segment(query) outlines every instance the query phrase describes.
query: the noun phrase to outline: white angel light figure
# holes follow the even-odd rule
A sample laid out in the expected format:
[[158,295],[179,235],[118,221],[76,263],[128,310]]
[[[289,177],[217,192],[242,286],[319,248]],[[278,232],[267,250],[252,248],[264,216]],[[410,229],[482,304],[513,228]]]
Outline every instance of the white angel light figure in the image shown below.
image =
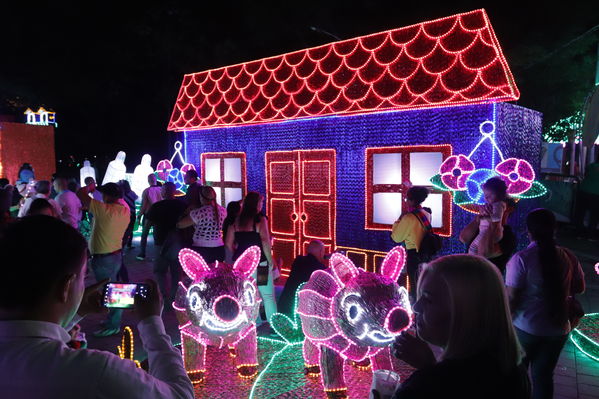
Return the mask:
[[152,156],[148,154],[144,154],[139,165],[137,165],[135,169],[133,174],[132,185],[132,190],[138,195],[139,201],[141,201],[141,197],[144,189],[149,187],[148,179],[148,175],[153,174],[154,170],[151,165]]
[[126,167],[124,163],[126,157],[126,153],[122,151],[119,151],[115,159],[109,163],[101,185],[111,182],[117,183],[120,180],[125,179],[126,175]]
[[83,166],[80,170],[80,183],[81,187],[85,186],[85,182],[83,181],[88,177],[92,177],[96,182],[96,175],[95,168],[91,166],[90,162],[89,160],[85,160]]

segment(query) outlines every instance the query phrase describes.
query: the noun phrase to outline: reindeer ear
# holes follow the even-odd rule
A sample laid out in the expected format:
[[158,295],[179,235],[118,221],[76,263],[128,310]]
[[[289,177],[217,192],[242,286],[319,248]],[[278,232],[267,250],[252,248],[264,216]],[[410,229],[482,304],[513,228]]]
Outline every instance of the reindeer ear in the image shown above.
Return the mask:
[[339,253],[333,253],[329,261],[330,268],[332,269],[334,275],[340,286],[340,287],[344,287],[348,281],[357,276],[359,272],[358,270],[351,260],[344,255]]
[[380,270],[380,274],[389,278],[394,281],[397,280],[404,265],[406,260],[406,254],[405,249],[401,246],[397,246],[390,250],[384,259]]
[[233,266],[233,269],[243,273],[244,275],[249,276],[253,274],[257,267],[259,263],[261,255],[261,249],[257,246],[252,246],[243,252],[235,262]]
[[210,267],[202,257],[202,256],[190,249],[184,247],[179,253],[179,261],[182,267],[185,272],[191,279],[195,279],[198,274],[205,272],[210,271]]

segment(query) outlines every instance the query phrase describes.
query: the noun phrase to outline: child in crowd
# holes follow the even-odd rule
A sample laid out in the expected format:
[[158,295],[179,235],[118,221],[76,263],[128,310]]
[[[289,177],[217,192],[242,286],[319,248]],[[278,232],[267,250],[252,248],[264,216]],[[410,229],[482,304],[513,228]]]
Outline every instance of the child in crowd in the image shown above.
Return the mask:
[[[468,251],[469,254],[482,256],[488,259],[498,267],[503,274],[507,260],[503,252],[510,252],[506,254],[509,257],[515,246],[513,235],[510,230],[506,232],[507,219],[513,210],[513,203],[507,195],[507,185],[501,178],[493,177],[485,182],[482,186],[485,203],[479,207],[479,214],[460,233],[459,240],[469,246]],[[506,233],[510,235],[503,239]],[[504,246],[500,241],[505,241]]]

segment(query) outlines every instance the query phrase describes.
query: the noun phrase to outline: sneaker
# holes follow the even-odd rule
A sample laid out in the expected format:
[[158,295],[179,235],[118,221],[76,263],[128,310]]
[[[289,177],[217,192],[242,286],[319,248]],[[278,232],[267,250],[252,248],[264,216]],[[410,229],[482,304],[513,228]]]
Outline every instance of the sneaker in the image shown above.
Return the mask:
[[93,333],[94,338],[95,337],[107,337],[119,334],[120,332],[120,328],[113,328],[115,329],[108,328],[104,328],[102,329],[97,331]]
[[141,252],[137,257],[136,255],[136,259],[141,261],[145,260],[145,254],[141,254]]

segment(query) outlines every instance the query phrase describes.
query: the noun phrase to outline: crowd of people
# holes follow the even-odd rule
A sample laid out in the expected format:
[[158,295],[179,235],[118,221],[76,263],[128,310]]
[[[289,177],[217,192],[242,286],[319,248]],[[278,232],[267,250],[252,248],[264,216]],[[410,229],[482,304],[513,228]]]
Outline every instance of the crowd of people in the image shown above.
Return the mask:
[[[421,206],[429,194],[421,187],[410,187],[406,194],[407,210],[393,226],[391,237],[395,242],[403,242],[407,250],[407,270],[415,315],[416,335],[402,334],[394,346],[394,355],[418,369],[399,388],[393,398],[416,398],[442,396],[458,397],[521,398],[547,399],[553,397],[553,372],[568,335],[583,314],[575,295],[584,292],[585,284],[581,265],[572,252],[557,245],[555,239],[557,224],[554,214],[546,209],[535,209],[527,215],[526,223],[530,242],[527,248],[515,253],[516,239],[507,222],[515,207],[514,201],[508,197],[506,184],[501,178],[491,178],[482,185],[485,202],[473,219],[459,234],[459,238],[466,246],[468,255],[452,255],[441,257],[430,262],[431,254],[419,251],[430,228],[431,211]],[[437,360],[426,343],[443,348],[441,356]],[[528,379],[530,369],[531,387]]]
[[[181,248],[192,248],[208,262],[233,262],[251,245],[261,248],[260,262],[254,275],[264,304],[265,317],[261,322],[269,333],[268,321],[276,311],[292,315],[295,291],[316,270],[328,267],[324,244],[316,239],[307,245],[307,252],[294,260],[290,274],[277,303],[275,289],[278,261],[273,258],[268,217],[262,212],[264,197],[256,192],[248,192],[241,202],[230,202],[226,209],[218,204],[215,189],[200,184],[195,169],[186,173],[187,195],[177,198],[175,185],[169,182],[159,185],[154,174],[148,175],[148,186],[141,195],[141,211],[135,214],[137,196],[126,181],[99,186],[89,177],[81,189],[59,175],[52,181],[36,181],[29,194],[19,200],[18,221],[3,215],[0,237],[0,251],[8,256],[6,272],[5,288],[0,294],[0,364],[5,372],[0,378],[0,390],[18,398],[50,397],[68,386],[75,397],[193,397],[193,391],[179,354],[170,343],[160,316],[162,311],[169,311],[182,271],[177,256]],[[531,245],[516,253],[516,239],[506,221],[515,208],[502,179],[492,177],[482,186],[485,202],[458,237],[466,246],[465,254],[438,256],[428,240],[434,240],[431,209],[422,206],[429,193],[425,187],[411,187],[405,192],[406,210],[392,227],[391,239],[407,248],[407,279],[415,317],[415,329],[400,336],[393,345],[392,354],[417,369],[389,398],[417,398],[439,396],[505,398],[552,398],[553,371],[567,337],[579,317],[575,295],[585,291],[582,267],[572,252],[555,244],[556,219],[548,209],[533,210],[526,218]],[[149,374],[105,352],[67,350],[68,331],[89,312],[102,312],[100,288],[108,281],[129,281],[122,250],[130,245],[136,221],[143,227],[138,260],[146,259],[148,236],[153,230],[155,253],[153,271],[157,284],[150,280],[148,298],[136,298],[140,334],[149,359]],[[122,309],[111,309],[94,336],[103,337],[120,334]],[[87,241],[78,231],[84,212],[94,223]],[[15,204],[13,189],[3,182],[0,204]],[[83,283],[88,266],[97,283],[86,289]],[[441,347],[441,356],[435,356],[429,345]],[[53,369],[53,379],[43,370]],[[373,397],[387,397],[374,390]],[[35,376],[37,384],[28,383]]]

